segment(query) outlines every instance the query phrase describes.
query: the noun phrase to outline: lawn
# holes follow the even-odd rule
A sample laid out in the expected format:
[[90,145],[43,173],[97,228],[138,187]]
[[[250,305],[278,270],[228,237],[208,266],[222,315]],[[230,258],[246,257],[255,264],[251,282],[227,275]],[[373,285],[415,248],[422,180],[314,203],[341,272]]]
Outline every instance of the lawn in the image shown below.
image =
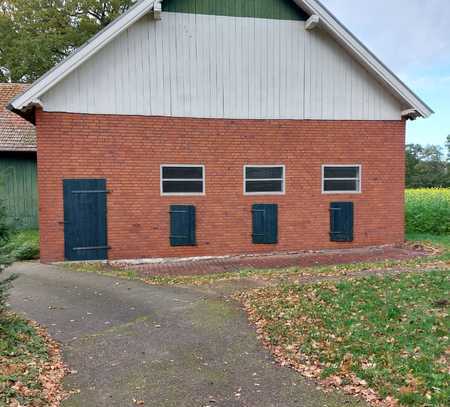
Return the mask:
[[62,398],[62,391],[60,383],[65,373],[58,347],[55,342],[50,339],[43,330],[17,316],[10,314],[0,314],[0,406],[33,406],[38,407],[51,405]]
[[414,242],[414,241],[419,242],[423,242],[440,246],[445,250],[450,251],[450,234],[442,235],[436,235],[424,233],[416,233],[412,232],[408,233],[406,237],[407,241]]
[[241,293],[240,298],[266,344],[280,360],[291,365],[304,374],[322,379],[325,384],[341,387],[350,392],[362,394],[369,400],[390,397],[400,401],[401,405],[418,406],[447,406],[450,396],[448,388],[450,375],[449,369],[450,355],[448,300],[450,289],[450,269],[424,272],[415,272],[383,277],[375,277],[305,285],[295,284],[285,284]]

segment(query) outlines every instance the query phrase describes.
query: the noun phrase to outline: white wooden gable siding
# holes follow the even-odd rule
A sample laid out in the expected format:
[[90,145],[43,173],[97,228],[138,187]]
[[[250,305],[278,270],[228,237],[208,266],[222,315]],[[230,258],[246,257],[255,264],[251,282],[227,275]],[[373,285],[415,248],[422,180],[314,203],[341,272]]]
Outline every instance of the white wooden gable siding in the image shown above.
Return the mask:
[[321,30],[305,31],[305,22],[162,12],[162,21],[154,21],[150,15],[144,17],[42,96],[43,110],[99,114],[152,115],[187,117],[222,118],[357,120],[400,120],[402,108],[397,100],[392,96],[338,45],[334,40]]

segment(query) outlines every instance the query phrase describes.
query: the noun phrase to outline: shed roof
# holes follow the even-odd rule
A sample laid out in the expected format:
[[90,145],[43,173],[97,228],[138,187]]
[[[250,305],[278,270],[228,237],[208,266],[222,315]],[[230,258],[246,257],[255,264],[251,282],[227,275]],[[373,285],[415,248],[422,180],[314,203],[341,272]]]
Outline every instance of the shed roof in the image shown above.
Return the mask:
[[8,110],[6,107],[11,100],[12,99],[29,88],[29,85],[14,83],[0,83],[0,151],[36,151],[36,140],[35,127],[29,122]]

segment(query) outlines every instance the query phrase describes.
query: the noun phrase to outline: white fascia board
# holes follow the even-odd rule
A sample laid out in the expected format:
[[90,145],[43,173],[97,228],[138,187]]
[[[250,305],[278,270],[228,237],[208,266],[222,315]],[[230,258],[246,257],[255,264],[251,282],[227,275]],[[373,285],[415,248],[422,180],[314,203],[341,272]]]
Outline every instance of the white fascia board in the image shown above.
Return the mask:
[[142,0],[137,3],[125,13],[115,20],[82,46],[61,62],[33,83],[31,87],[11,101],[9,107],[17,110],[21,110],[36,103],[43,94],[63,79],[94,54],[100,50],[114,38],[124,31],[144,15],[153,9],[154,0]]
[[372,72],[378,79],[382,81],[391,92],[412,108],[416,109],[419,114],[425,118],[434,113],[432,109],[424,102],[410,89],[369,50],[331,13],[317,0],[294,0],[298,6],[311,15],[318,15],[320,19],[319,25],[325,29],[358,60]]

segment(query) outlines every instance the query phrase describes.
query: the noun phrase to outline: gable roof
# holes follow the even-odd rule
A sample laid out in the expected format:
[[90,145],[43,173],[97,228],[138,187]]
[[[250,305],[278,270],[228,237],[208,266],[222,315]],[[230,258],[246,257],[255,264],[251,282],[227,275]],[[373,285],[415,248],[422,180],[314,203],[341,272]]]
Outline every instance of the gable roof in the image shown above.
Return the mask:
[[36,138],[34,126],[22,118],[6,109],[6,106],[11,99],[27,89],[29,85],[10,83],[0,83],[0,151],[36,151]]
[[[407,107],[408,115],[414,117],[418,116],[427,117],[434,113],[430,108],[371,52],[335,17],[317,0],[293,0],[298,6],[311,15],[319,17],[319,27],[325,30],[371,73],[398,99]],[[26,117],[28,111],[41,104],[39,98],[68,75],[89,58],[147,13],[153,10],[160,10],[162,0],[141,0],[71,55],[40,78],[28,89],[11,102],[8,108]]]

